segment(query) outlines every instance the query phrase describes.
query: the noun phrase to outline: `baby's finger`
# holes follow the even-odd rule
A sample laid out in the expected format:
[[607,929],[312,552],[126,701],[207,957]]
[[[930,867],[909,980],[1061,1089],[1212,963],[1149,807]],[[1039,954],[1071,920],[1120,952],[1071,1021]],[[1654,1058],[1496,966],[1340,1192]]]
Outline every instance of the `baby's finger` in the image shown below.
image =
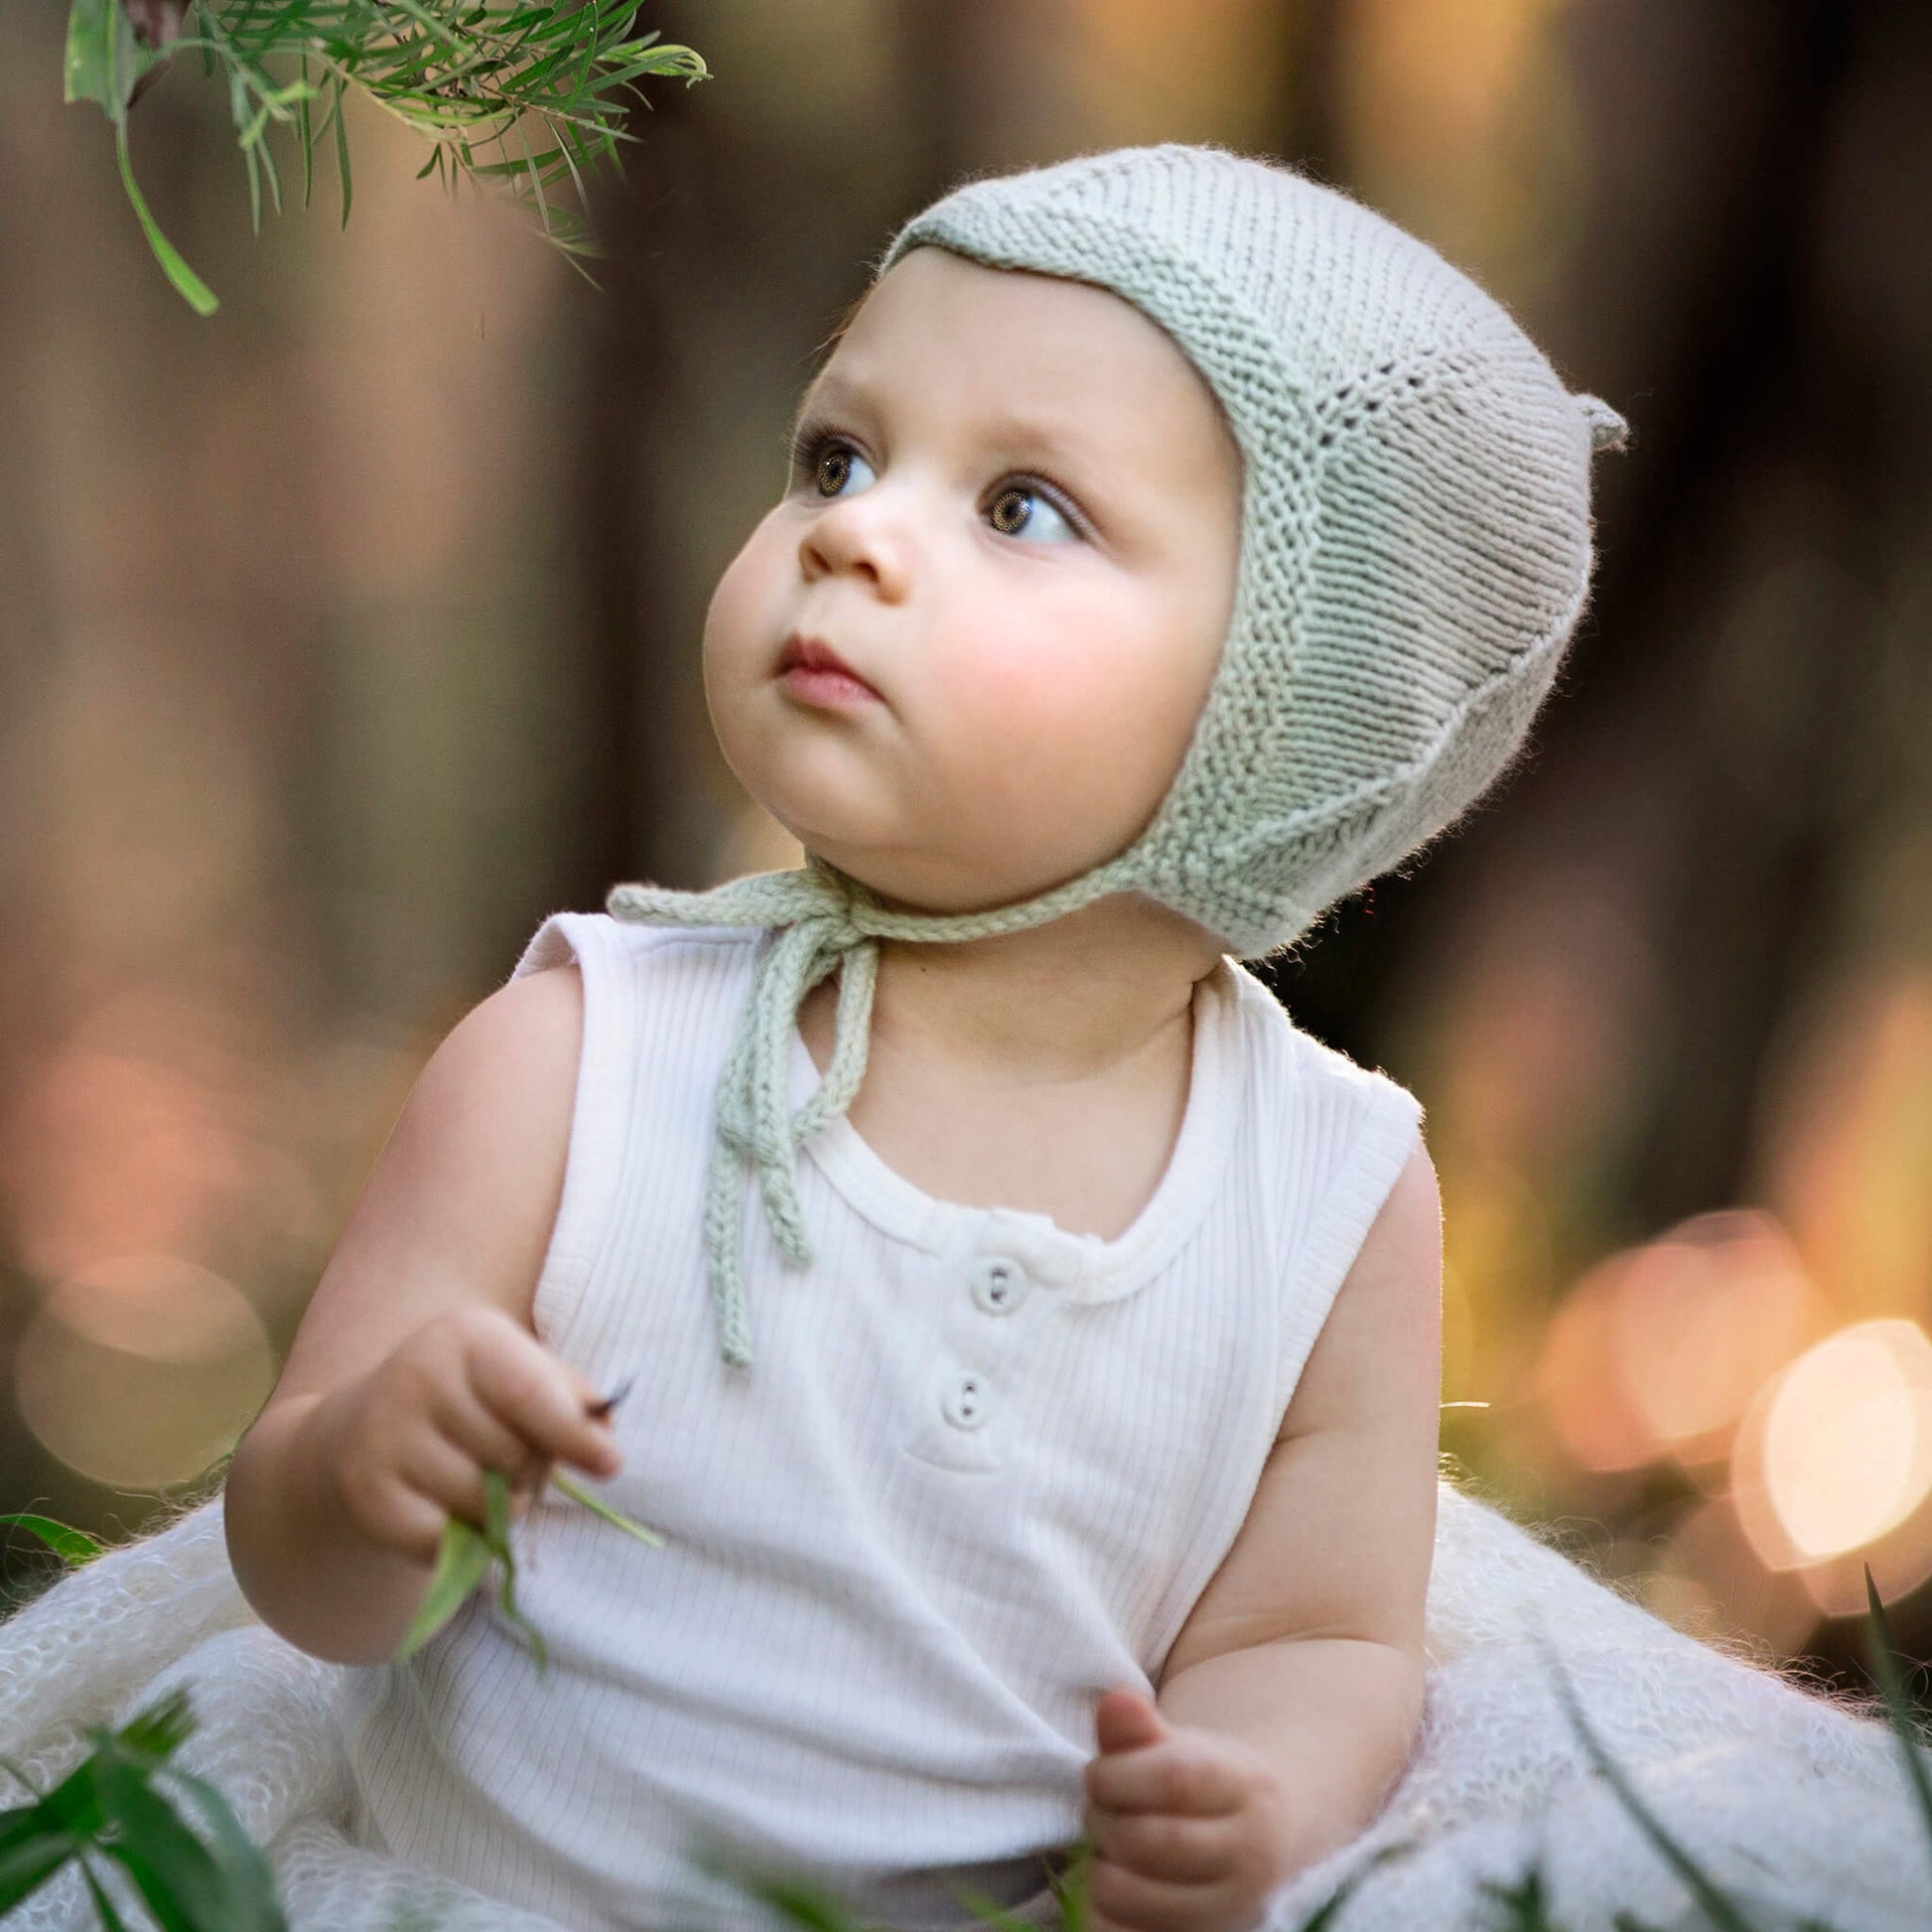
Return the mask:
[[1216,1928],[1236,1921],[1244,1902],[1232,1882],[1188,1883],[1153,1878],[1127,1869],[1107,1858],[1096,1856],[1089,1868],[1087,1897],[1097,1922],[1141,1932],[1185,1932],[1185,1928]]
[[483,1470],[457,1447],[440,1437],[426,1437],[413,1445],[397,1473],[415,1493],[432,1501],[448,1516],[458,1517],[480,1530],[487,1526],[487,1497]]
[[558,1360],[533,1337],[505,1329],[494,1331],[486,1345],[474,1346],[470,1358],[472,1387],[480,1401],[545,1457],[569,1462],[600,1476],[615,1474],[621,1461],[609,1423],[587,1417],[580,1385],[584,1379]]
[[1239,1859],[1233,1818],[1201,1818],[1150,1812],[1112,1812],[1088,1806],[1084,1830],[1097,1853],[1125,1868],[1150,1877],[1189,1883],[1213,1882],[1234,1874]]
[[1161,1743],[1128,1751],[1098,1755],[1088,1760],[1084,1772],[1086,1795],[1095,1806],[1113,1812],[1153,1812],[1213,1817],[1237,1810],[1245,1797],[1243,1781],[1233,1765],[1191,1736],[1177,1734]]
[[514,1488],[530,1486],[548,1465],[548,1459],[470,1390],[446,1391],[433,1413],[434,1422],[445,1438],[469,1454],[480,1466],[502,1472]]

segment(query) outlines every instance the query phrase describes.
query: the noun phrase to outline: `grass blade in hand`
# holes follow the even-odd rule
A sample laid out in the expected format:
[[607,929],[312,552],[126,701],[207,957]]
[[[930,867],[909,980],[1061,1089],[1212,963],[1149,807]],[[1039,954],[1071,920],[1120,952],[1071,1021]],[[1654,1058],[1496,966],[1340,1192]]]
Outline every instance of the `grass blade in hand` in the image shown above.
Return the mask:
[[563,1493],[639,1541],[651,1547],[663,1547],[663,1537],[613,1508],[572,1479],[553,1471],[552,1482]]
[[487,1571],[491,1554],[483,1535],[468,1522],[453,1516],[446,1525],[430,1585],[396,1656],[405,1659],[428,1642],[458,1611]]
[[510,1518],[507,1480],[499,1471],[485,1471],[487,1547],[500,1566],[499,1605],[504,1615],[524,1636],[530,1646],[539,1671],[547,1669],[547,1648],[540,1633],[518,1609],[514,1595],[515,1565],[509,1542]]

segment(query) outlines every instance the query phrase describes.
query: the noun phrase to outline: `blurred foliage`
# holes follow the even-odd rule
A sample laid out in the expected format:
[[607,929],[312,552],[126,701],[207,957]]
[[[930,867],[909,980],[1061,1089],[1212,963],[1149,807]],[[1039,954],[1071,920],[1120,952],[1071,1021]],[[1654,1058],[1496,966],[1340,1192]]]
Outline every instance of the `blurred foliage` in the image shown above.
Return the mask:
[[[598,252],[586,222],[587,177],[602,164],[620,165],[619,140],[634,140],[624,121],[643,76],[680,76],[689,85],[710,76],[700,56],[683,46],[658,46],[655,32],[632,38],[638,0],[582,0],[577,6],[522,0],[70,0],[65,72],[66,101],[92,100],[113,124],[123,184],[152,249],[172,284],[201,315],[213,314],[218,301],[160,230],[136,185],[127,151],[127,116],[161,64],[189,50],[201,53],[204,74],[223,77],[248,181],[252,223],[259,232],[264,183],[279,213],[283,189],[268,130],[276,124],[292,131],[299,149],[305,207],[311,197],[316,147],[333,134],[345,225],[353,195],[344,98],[353,85],[432,143],[425,168],[454,188],[461,177],[497,179],[535,207],[548,238],[574,257]],[[576,209],[553,200],[566,180],[579,198]]]
[[[221,1791],[172,1760],[195,1727],[189,1692],[177,1689],[112,1732],[95,1725],[85,1733],[92,1748],[74,1769],[31,1803],[0,1812],[0,1917],[5,1915],[70,1864],[78,1864],[103,1932],[123,1932],[127,1924],[103,1881],[102,1862],[124,1871],[162,1932],[285,1932],[269,1859],[247,1835]],[[176,1793],[201,1817],[200,1833],[186,1823]]]

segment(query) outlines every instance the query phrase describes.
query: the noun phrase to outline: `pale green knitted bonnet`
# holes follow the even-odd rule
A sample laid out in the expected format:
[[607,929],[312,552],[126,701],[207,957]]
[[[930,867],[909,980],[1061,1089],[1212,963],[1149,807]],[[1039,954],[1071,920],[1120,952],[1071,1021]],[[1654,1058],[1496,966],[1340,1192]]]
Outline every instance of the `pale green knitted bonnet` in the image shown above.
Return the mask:
[[[1344,195],[1278,165],[1210,146],[1166,144],[1103,153],[958,187],[904,224],[875,266],[875,281],[915,245],[936,244],[986,264],[1079,279],[1116,292],[1164,328],[1220,399],[1244,457],[1243,528],[1235,604],[1215,678],[1174,784],[1141,838],[1111,861],[1029,901],[961,915],[891,913],[859,883],[821,861],[693,894],[625,884],[608,895],[611,915],[665,924],[762,926],[750,1000],[722,1076],[705,1225],[710,1278],[727,1362],[751,1361],[741,1257],[746,1171],[755,1170],[778,1250],[793,1267],[811,1262],[794,1183],[796,1148],[849,1104],[863,1075],[880,938],[952,942],[1035,926],[1114,892],[1138,891],[1197,921],[1243,960],[1277,951],[1307,931],[1322,910],[1431,841],[1491,784],[1521,745],[1587,598],[1591,560],[1590,453],[1623,440],[1623,420],[1597,398],[1573,394],[1502,307],[1431,248]],[[833,1063],[813,1097],[794,1114],[788,1098],[790,1035],[805,991],[841,968]]]

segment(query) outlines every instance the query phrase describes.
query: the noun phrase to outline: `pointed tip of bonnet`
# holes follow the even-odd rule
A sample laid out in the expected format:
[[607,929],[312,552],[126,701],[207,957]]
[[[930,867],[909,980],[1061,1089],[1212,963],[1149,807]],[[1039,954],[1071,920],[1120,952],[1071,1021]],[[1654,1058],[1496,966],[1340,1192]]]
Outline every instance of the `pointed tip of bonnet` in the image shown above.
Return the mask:
[[1625,418],[1600,398],[1589,394],[1578,394],[1573,399],[1588,426],[1591,451],[1621,450],[1627,447],[1631,434],[1629,425]]

